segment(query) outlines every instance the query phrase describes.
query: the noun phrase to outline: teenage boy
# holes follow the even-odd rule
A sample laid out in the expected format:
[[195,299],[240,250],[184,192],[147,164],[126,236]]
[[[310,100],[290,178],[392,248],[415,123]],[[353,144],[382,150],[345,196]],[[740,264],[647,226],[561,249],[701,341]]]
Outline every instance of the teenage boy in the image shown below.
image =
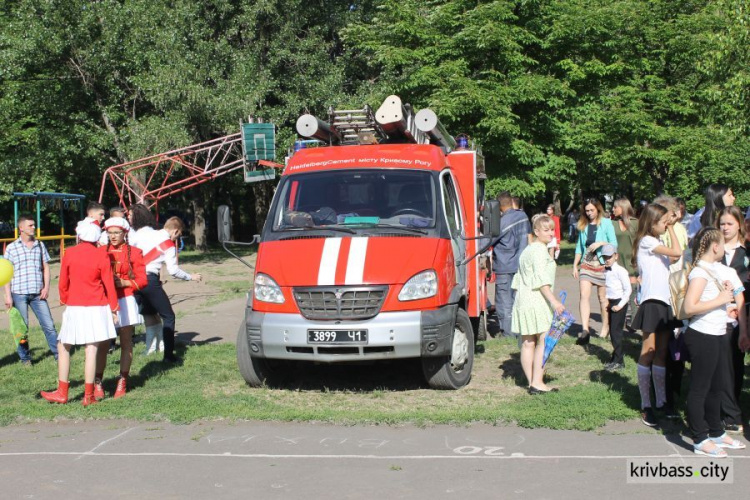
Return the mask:
[[179,362],[174,352],[175,315],[168,297],[162,286],[160,275],[162,264],[166,264],[167,270],[173,278],[189,281],[201,281],[201,274],[190,274],[179,268],[175,243],[181,236],[184,226],[182,220],[177,217],[172,217],[165,222],[163,229],[159,230],[146,226],[138,230],[136,245],[143,253],[148,281],[148,285],[136,293],[136,297],[141,306],[141,313],[145,319],[147,338],[147,351],[154,352],[154,342],[158,343],[158,338],[160,331],[163,336],[165,362]]
[[610,335],[613,351],[610,362],[605,365],[605,370],[614,372],[624,369],[624,357],[622,344],[623,338],[623,333],[629,300],[632,290],[627,270],[618,264],[618,254],[615,247],[609,243],[602,247],[601,255],[605,261],[605,273],[606,297],[608,301],[607,314],[609,315]]
[[[57,361],[58,356],[57,343],[57,334],[47,300],[49,296],[50,280],[49,254],[44,244],[35,238],[36,226],[33,216],[25,214],[19,217],[18,222],[19,238],[7,246],[3,256],[15,266],[12,281],[4,286],[6,308],[16,307],[28,326],[28,307],[30,306],[41,326],[51,352]],[[32,364],[29,343],[23,343],[18,346],[17,351],[22,364],[29,366]]]

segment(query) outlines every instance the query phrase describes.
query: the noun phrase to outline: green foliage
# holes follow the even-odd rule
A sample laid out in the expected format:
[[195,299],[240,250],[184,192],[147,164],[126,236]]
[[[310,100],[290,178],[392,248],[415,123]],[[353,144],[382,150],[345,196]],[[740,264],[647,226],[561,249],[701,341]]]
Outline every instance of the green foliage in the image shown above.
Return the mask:
[[[386,95],[396,93],[418,108],[432,106],[452,133],[467,133],[482,146],[487,159],[490,195],[503,189],[540,202],[554,191],[566,201],[581,192],[649,198],[661,190],[687,198],[690,209],[701,205],[701,189],[710,182],[727,181],[738,194],[738,204],[750,204],[749,160],[750,102],[750,14],[744,0],[530,0],[526,1],[422,0],[304,1],[300,0],[208,1],[84,0],[12,0],[0,7],[0,166],[0,202],[13,190],[64,190],[97,196],[102,171],[110,165],[235,132],[240,119],[252,114],[277,123],[281,151],[294,141],[294,120],[306,110],[322,116],[329,105],[361,107],[364,101],[376,107]],[[223,187],[239,203],[246,189]]]

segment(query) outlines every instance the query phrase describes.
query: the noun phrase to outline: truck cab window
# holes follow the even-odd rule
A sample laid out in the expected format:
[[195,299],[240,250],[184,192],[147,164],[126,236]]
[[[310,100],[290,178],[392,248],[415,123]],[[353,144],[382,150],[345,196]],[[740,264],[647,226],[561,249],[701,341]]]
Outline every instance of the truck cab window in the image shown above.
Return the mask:
[[441,181],[443,204],[445,215],[452,238],[457,238],[461,233],[463,227],[459,211],[455,189],[452,178],[446,171],[441,177]]

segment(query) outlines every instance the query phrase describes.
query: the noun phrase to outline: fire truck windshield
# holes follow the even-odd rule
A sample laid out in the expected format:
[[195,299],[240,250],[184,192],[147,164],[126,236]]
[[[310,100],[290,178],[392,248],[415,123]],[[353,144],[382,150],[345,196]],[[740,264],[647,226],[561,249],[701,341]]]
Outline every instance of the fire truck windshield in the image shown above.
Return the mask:
[[338,170],[332,171],[298,174],[285,177],[276,204],[272,209],[274,231],[310,228],[335,229],[347,229],[359,226],[404,229],[422,233],[419,228],[435,228],[435,187],[432,172],[393,169],[385,170]]

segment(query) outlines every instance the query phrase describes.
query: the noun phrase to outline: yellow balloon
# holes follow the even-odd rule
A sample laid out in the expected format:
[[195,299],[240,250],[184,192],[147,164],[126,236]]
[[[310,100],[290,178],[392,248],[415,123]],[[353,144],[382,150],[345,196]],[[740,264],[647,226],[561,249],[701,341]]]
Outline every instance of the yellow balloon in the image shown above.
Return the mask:
[[12,278],[14,270],[12,263],[8,260],[0,257],[0,286],[3,286],[10,282]]

